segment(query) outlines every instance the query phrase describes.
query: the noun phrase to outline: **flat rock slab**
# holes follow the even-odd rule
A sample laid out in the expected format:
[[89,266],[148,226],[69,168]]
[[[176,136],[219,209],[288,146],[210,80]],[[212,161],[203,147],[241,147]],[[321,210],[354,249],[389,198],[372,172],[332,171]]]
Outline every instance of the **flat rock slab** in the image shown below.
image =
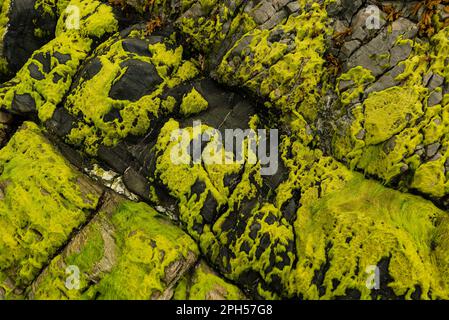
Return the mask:
[[29,293],[29,298],[38,299],[123,299],[128,300],[171,299],[175,285],[179,278],[194,265],[198,257],[198,249],[194,241],[185,233],[146,204],[131,202],[111,193],[107,195],[98,215],[76,236],[72,240],[62,253],[55,257],[50,264],[33,284]]
[[83,225],[89,218],[96,208],[102,193],[102,189],[83,176],[63,158],[51,143],[43,136],[42,132],[34,123],[26,122],[0,152],[0,226],[1,230],[0,245],[0,297],[7,297],[11,295],[20,295],[23,289],[30,284],[52,257],[70,238],[74,230]]

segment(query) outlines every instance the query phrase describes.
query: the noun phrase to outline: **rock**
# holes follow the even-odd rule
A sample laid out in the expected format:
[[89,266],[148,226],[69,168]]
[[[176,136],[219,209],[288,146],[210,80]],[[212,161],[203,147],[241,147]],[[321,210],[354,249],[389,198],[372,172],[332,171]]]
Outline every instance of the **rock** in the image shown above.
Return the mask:
[[[176,283],[195,263],[198,257],[198,248],[189,236],[176,227],[146,204],[130,202],[112,194],[108,194],[99,212],[83,230],[71,240],[63,252],[54,258],[49,265],[34,282],[28,293],[30,299],[101,299],[142,300],[157,299],[166,300],[172,297]],[[79,281],[76,288],[71,287],[66,274],[69,267],[79,271]]]
[[288,13],[291,14],[296,12],[299,11],[300,7],[299,3],[295,1],[288,3],[287,6]]
[[431,107],[441,103],[443,99],[443,95],[441,91],[432,91],[428,98],[427,103],[428,107]]
[[359,48],[361,44],[359,40],[351,40],[353,41],[345,42],[343,45],[341,49],[341,54],[342,54],[346,57],[350,57],[354,51],[358,49]]
[[20,1],[4,1],[0,7],[2,18],[0,25],[1,36],[0,45],[0,71],[2,79],[9,78],[19,70],[26,62],[34,51],[38,49],[53,38],[58,18],[62,13],[65,8],[64,1],[60,0],[43,2],[35,0],[24,0]]
[[433,75],[430,81],[427,86],[428,89],[430,90],[434,90],[437,88],[442,86],[444,82],[444,78],[441,76],[437,74],[433,74]]
[[441,146],[441,144],[439,143],[435,143],[430,145],[426,147],[426,154],[428,158],[432,158],[437,153]]
[[261,25],[268,21],[271,17],[275,15],[276,11],[276,10],[271,3],[267,1],[263,1],[260,6],[259,6],[253,11],[252,16],[257,24]]
[[6,291],[1,298],[12,298],[21,294],[34,279],[40,271],[72,235],[73,231],[84,224],[93,214],[97,207],[102,193],[101,188],[78,172],[66,161],[49,141],[43,137],[42,132],[35,124],[27,121],[11,139],[7,146],[0,150],[0,164],[2,172],[0,176],[1,193],[0,208],[0,223],[2,230],[0,260],[0,277],[2,286]]
[[372,85],[367,88],[365,92],[368,94],[372,92],[379,92],[392,87],[396,86],[400,84],[400,81],[396,78],[405,71],[405,69],[404,65],[400,64],[396,66],[392,69],[393,70],[387,72],[383,75]]

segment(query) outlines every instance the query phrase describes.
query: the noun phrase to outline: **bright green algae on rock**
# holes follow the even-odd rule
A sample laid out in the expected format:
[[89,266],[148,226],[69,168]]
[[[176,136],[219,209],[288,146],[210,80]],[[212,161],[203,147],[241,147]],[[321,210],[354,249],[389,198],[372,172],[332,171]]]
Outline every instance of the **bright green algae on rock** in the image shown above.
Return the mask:
[[[388,184],[393,184],[403,190],[416,190],[438,200],[449,192],[449,180],[447,168],[448,150],[448,139],[444,129],[447,125],[448,117],[448,101],[447,94],[437,101],[430,104],[431,97],[441,95],[443,82],[449,80],[448,71],[444,62],[449,45],[448,38],[449,28],[442,29],[427,41],[416,41],[412,43],[413,50],[410,56],[399,64],[403,67],[403,72],[396,77],[395,81],[400,81],[400,85],[387,88],[367,95],[364,101],[349,108],[349,121],[340,121],[333,140],[333,155],[337,158],[345,161],[351,169],[359,169],[382,180]],[[339,96],[344,107],[348,102],[345,96]],[[398,42],[405,41],[398,38]]]
[[[71,242],[62,254],[56,257],[33,285],[30,292],[30,298],[37,299],[140,299],[144,300],[162,298],[169,299],[172,293],[171,289],[182,275],[194,264],[198,255],[198,249],[194,241],[186,234],[144,203],[136,203],[119,199],[114,199],[106,205],[94,219]],[[78,267],[81,273],[79,290],[70,290],[64,285],[67,277],[65,270],[70,265]]]
[[[436,208],[429,202],[416,197],[387,189],[374,182],[365,180],[358,174],[343,189],[332,192],[316,201],[304,204],[299,210],[295,228],[300,240],[298,244],[298,256],[301,257],[292,281],[291,290],[302,293],[306,299],[327,299],[348,294],[352,290],[357,289],[361,299],[380,298],[386,293],[409,299],[413,296],[423,299],[447,299],[447,273],[444,262],[447,258],[441,260],[434,248],[444,245],[447,254],[447,244],[435,241],[440,230],[447,226],[440,221],[448,214]],[[366,270],[371,266],[380,266],[383,259],[388,259],[387,270],[380,269],[381,279],[392,278],[386,283],[381,283],[382,289],[379,293],[366,287],[368,276]],[[323,266],[328,269],[319,281],[316,277]]]
[[74,229],[83,224],[97,205],[100,194],[100,189],[89,182],[70,166],[67,162],[44,137],[36,125],[27,121],[22,127],[12,138],[6,147],[0,150],[1,185],[0,218],[1,235],[0,240],[0,287],[7,297],[14,288],[22,289],[32,281],[38,274],[40,270],[56,252],[68,239]]
[[[6,33],[9,20],[8,16],[11,0],[2,0],[0,4],[0,42],[3,43],[4,37]],[[5,57],[1,56],[0,57],[0,73],[3,74],[7,73],[8,69],[8,63]]]
[[239,300],[246,299],[246,297],[238,287],[225,280],[218,275],[203,261],[201,261],[190,274],[185,275],[179,282],[175,290],[174,297],[175,300]]
[[[233,1],[221,1],[211,0],[209,1],[196,1],[190,9],[178,18],[175,24],[182,33],[196,49],[207,54],[217,50],[223,43],[227,36],[236,36],[236,34],[243,34],[254,29],[256,25],[252,18],[245,12],[240,12],[239,7],[245,5],[245,2],[241,0]],[[199,12],[201,16],[197,16]]]
[[380,92],[375,92],[369,95],[364,102],[365,114],[365,122],[366,134],[365,141],[367,145],[373,145],[384,141],[403,130],[406,126],[407,122],[415,120],[420,117],[423,113],[421,104],[418,100],[418,93],[412,88],[393,87]]
[[208,103],[194,87],[191,92],[190,92],[184,96],[180,107],[180,111],[183,115],[188,116],[193,114],[197,114],[207,109],[208,105]]
[[[51,116],[56,106],[62,99],[70,87],[71,79],[76,72],[82,60],[86,58],[91,46],[91,40],[82,40],[73,35],[65,35],[55,39],[33,54],[33,56],[17,74],[15,78],[9,82],[4,88],[0,89],[1,102],[4,108],[17,113],[37,111],[39,116],[42,121],[48,120]],[[14,107],[13,100],[18,95],[29,95],[34,102],[34,108],[24,110],[19,108]],[[52,66],[51,70],[45,74],[43,63],[36,58],[42,56],[52,57],[49,62]],[[59,63],[57,59],[53,57],[56,52],[61,54],[70,56],[70,60],[63,64]],[[36,68],[39,75],[37,79],[32,76],[30,72],[30,68]],[[55,82],[55,78],[60,80]]]
[[[160,149],[156,167],[156,175],[179,201],[180,219],[186,229],[199,243],[202,250],[213,264],[219,266],[221,273],[228,279],[239,282],[249,269],[255,272],[270,285],[282,288],[279,292],[261,285],[257,286],[257,294],[263,298],[300,297],[311,299],[329,299],[343,297],[370,299],[397,297],[431,299],[447,297],[447,239],[442,235],[447,228],[447,214],[426,200],[389,189],[376,182],[364,179],[362,175],[350,171],[341,164],[329,157],[323,156],[322,151],[309,149],[293,137],[284,137],[281,149],[282,159],[289,172],[288,176],[277,188],[273,203],[257,200],[251,204],[251,209],[244,208],[245,199],[241,197],[242,207],[231,205],[238,194],[251,194],[242,187],[252,187],[243,180],[233,193],[221,192],[220,197],[215,197],[212,187],[222,179],[214,180],[206,171],[200,176],[190,165],[175,165],[167,158],[177,141],[170,141],[168,133],[179,128],[178,123],[171,119],[161,131],[157,145]],[[204,220],[202,209],[208,203],[205,198],[209,192],[213,194],[216,202],[222,206],[227,202],[230,209],[221,212],[214,224]],[[369,275],[365,271],[369,266],[379,267],[383,280],[380,291],[369,290],[365,285]],[[292,228],[283,215],[284,205],[293,199],[295,193],[299,193],[299,208]],[[198,202],[198,195],[193,193],[199,179],[204,182],[205,188]],[[178,296],[183,298],[187,294],[188,282],[179,284]],[[268,237],[270,244],[265,250],[259,250]],[[223,253],[224,247],[231,250],[229,256]],[[246,199],[257,199],[257,192]],[[187,127],[187,133],[193,139],[192,132]],[[293,242],[296,250],[288,248]],[[277,267],[269,267],[275,260]],[[187,139],[182,149],[191,142]],[[237,236],[234,227],[239,229]],[[204,170],[199,166],[197,172]]]
[[[319,84],[326,83],[328,74],[324,66],[325,62],[324,55],[326,48],[326,35],[330,32],[326,8],[328,1],[322,4],[314,1],[300,1],[300,5],[303,9],[307,6],[309,10],[304,10],[298,15],[291,15],[283,22],[268,30],[255,29],[245,34],[224,57],[217,70],[218,80],[232,86],[243,86],[255,94],[265,98],[268,106],[274,106],[285,113],[291,112],[300,114],[308,121],[312,122],[316,119],[318,108],[312,107],[319,104],[322,93]],[[281,34],[282,41],[272,41],[272,34]],[[293,35],[292,40],[288,35]]]
[[[341,101],[343,105],[348,105],[355,99],[359,97],[359,95],[363,93],[369,83],[372,83],[375,79],[371,71],[360,66],[351,69],[347,72],[338,77],[337,82],[336,91],[339,96]],[[339,88],[342,81],[351,82],[351,89],[343,92],[340,92]]]
[[[13,79],[5,84],[0,90],[0,106],[4,109],[20,114],[24,113],[37,112],[40,120],[44,122],[50,119],[56,107],[62,100],[70,87],[72,79],[82,62],[92,50],[93,40],[118,30],[118,23],[112,12],[112,8],[98,1],[72,0],[69,4],[80,9],[80,22],[79,29],[67,29],[66,21],[68,13],[64,12],[59,18],[56,33],[56,38],[51,41],[35,52],[29,60]],[[14,103],[15,96],[29,96],[26,107],[18,107],[19,103]]]
[[60,16],[69,4],[71,0],[36,0],[35,5],[35,9],[40,9],[44,12],[51,15],[56,14]]
[[[124,51],[123,43],[132,39],[141,40],[144,36],[144,30],[134,32],[125,39],[112,38],[97,48],[95,58],[99,60],[102,69],[90,79],[86,79],[68,95],[64,106],[71,114],[82,118],[70,132],[66,139],[72,144],[81,145],[90,154],[96,155],[99,145],[113,146],[123,139],[130,135],[143,135],[150,127],[151,121],[173,111],[175,102],[173,97],[161,97],[165,91],[194,78],[199,72],[194,63],[183,59],[183,46],[177,46],[173,49],[169,48],[172,44],[168,37],[164,42],[152,43],[141,41],[147,45],[146,56]],[[126,74],[128,68],[125,63],[142,63],[146,66],[154,67],[154,75],[149,76],[160,78],[160,82],[146,88],[146,93],[134,101],[110,98],[110,89]],[[191,113],[203,110],[207,107],[207,103],[198,92],[194,91],[186,97],[181,109],[187,113]],[[121,116],[107,122],[106,115],[114,111]]]
[[[330,157],[323,157],[322,151],[312,150],[289,138],[285,138],[282,150],[291,149],[292,156],[284,159],[290,170],[290,177],[278,187],[277,196],[282,202],[292,189],[299,188],[301,193],[300,203],[295,224],[297,265],[290,275],[287,290],[289,295],[302,297],[306,299],[328,299],[348,296],[352,293],[363,299],[373,299],[397,296],[409,299],[413,297],[425,299],[447,298],[448,287],[447,276],[447,239],[440,236],[447,228],[447,213],[437,208],[429,201],[386,188],[376,182],[364,179],[362,175],[350,171]],[[368,266],[376,266],[380,268],[382,282],[380,291],[370,290],[366,286],[368,275],[365,271]]]
[[[259,204],[259,190],[262,185],[259,163],[252,164],[247,157],[252,155],[246,154],[243,162],[224,165],[221,161],[217,164],[199,164],[190,165],[190,156],[184,154],[186,162],[175,164],[170,156],[187,148],[191,141],[210,128],[203,126],[199,132],[194,132],[192,127],[183,128],[184,138],[182,142],[172,138],[172,133],[181,128],[176,120],[169,120],[160,132],[156,146],[157,161],[155,175],[168,189],[171,195],[179,201],[179,218],[183,226],[192,237],[199,242],[202,251],[210,261],[219,266],[221,273],[231,280],[237,281],[248,272],[259,274],[263,282],[269,283],[282,281],[286,282],[294,257],[291,251],[294,247],[292,227],[282,217],[281,210],[268,203]],[[227,176],[238,173],[240,177],[234,189],[224,185],[224,181]],[[263,288],[261,282],[256,289],[260,296],[266,298],[275,298],[277,294]],[[217,146],[213,140],[205,148],[203,154],[207,158],[207,150],[216,150]],[[270,267],[270,259],[283,262],[280,267]],[[223,157],[233,160],[233,154],[223,153]],[[234,223],[240,226],[237,235]]]

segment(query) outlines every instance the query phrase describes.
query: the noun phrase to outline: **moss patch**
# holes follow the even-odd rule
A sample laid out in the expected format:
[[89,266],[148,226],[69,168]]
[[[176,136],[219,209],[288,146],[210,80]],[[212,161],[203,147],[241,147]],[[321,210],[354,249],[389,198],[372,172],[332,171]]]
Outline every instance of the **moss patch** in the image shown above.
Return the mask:
[[100,190],[89,182],[70,166],[45,138],[35,124],[27,122],[12,138],[8,145],[0,151],[0,161],[1,173],[0,180],[1,190],[0,213],[0,222],[2,233],[0,240],[0,283],[7,295],[15,288],[23,289],[27,285],[37,276],[40,270],[57,250],[67,241],[72,231],[84,222],[97,205],[100,194]]
[[[50,265],[38,279],[30,292],[30,297],[37,299],[132,299],[144,300],[160,298],[170,298],[170,289],[195,261],[198,254],[198,248],[191,238],[158,214],[146,204],[124,201],[117,198],[105,206],[98,215],[78,236],[74,238],[65,251],[54,259]],[[64,271],[68,265],[76,265],[81,272],[79,290],[69,290],[65,285],[66,276]]]

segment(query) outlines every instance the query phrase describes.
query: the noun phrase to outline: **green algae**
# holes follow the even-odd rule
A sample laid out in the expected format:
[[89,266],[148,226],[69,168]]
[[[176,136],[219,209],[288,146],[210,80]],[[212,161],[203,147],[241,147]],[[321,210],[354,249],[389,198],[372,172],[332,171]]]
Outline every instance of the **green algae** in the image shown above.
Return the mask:
[[364,102],[365,112],[365,124],[366,134],[365,141],[367,145],[374,145],[382,142],[390,138],[395,134],[400,132],[411,122],[420,117],[423,113],[422,106],[419,100],[418,92],[412,88],[393,87],[380,92],[375,92],[369,95]]
[[[288,282],[288,272],[291,268],[294,260],[294,255],[291,251],[294,237],[292,228],[282,216],[281,210],[268,203],[258,204],[257,202],[243,214],[237,215],[247,203],[258,199],[258,190],[262,184],[260,173],[260,163],[253,164],[247,159],[252,155],[246,154],[243,163],[204,165],[200,163],[191,165],[190,155],[182,153],[198,135],[211,129],[203,125],[200,130],[188,127],[180,131],[179,122],[170,119],[160,132],[156,146],[157,161],[155,175],[168,189],[173,197],[178,200],[179,218],[187,232],[198,241],[202,251],[215,264],[222,266],[221,270],[226,278],[236,281],[247,272],[257,272],[266,283],[280,282]],[[232,191],[224,183],[224,177],[240,172],[242,172],[237,184]],[[229,220],[239,219],[242,230],[237,238],[234,231],[229,226]],[[257,290],[258,294],[266,298],[276,298],[276,294],[259,286]],[[280,261],[286,261],[286,266],[270,268],[270,262],[273,256]],[[213,215],[217,212],[222,211],[215,221],[205,220],[202,210],[208,210],[208,215]],[[204,189],[193,193],[192,189],[199,184],[204,184]],[[212,139],[204,150],[203,157],[208,147],[217,148]],[[178,164],[173,161],[173,154],[183,158]],[[216,208],[210,206],[209,194],[213,197]],[[222,254],[223,249],[233,254],[228,256]],[[179,132],[174,138],[172,132]],[[226,155],[222,156],[232,158],[232,154]],[[249,250],[243,250],[244,246]]]
[[[72,231],[83,223],[97,206],[100,193],[98,188],[92,185],[81,177],[42,135],[42,133],[35,124],[27,122],[22,127],[12,138],[6,147],[0,150],[0,160],[2,171],[0,178],[0,183],[2,187],[0,206],[0,223],[2,230],[2,236],[0,240],[0,261],[1,267],[0,274],[3,289],[8,293],[15,287],[22,288],[30,283],[55,252],[67,241]],[[4,282],[8,277],[12,282],[12,288]]]
[[186,36],[195,48],[200,51],[206,53],[210,53],[212,49],[225,39],[226,35],[226,31],[224,29],[224,24],[233,20],[236,13],[225,3],[221,3],[214,0],[197,2],[196,5],[200,7],[203,13],[200,17],[196,17],[182,16],[177,20],[176,25],[182,34]]
[[[161,101],[162,95],[166,89],[175,87],[197,76],[198,70],[193,63],[182,59],[183,49],[181,45],[173,49],[168,49],[165,43],[148,44],[148,52],[152,54],[149,57],[126,53],[122,45],[123,41],[113,38],[98,47],[97,52],[102,52],[108,49],[106,53],[96,56],[102,65],[100,71],[90,79],[83,81],[83,85],[71,92],[67,97],[65,107],[71,114],[82,115],[83,121],[78,122],[67,137],[68,142],[83,147],[88,154],[96,155],[99,145],[113,146],[129,135],[142,135],[150,128],[151,120],[173,111],[176,101],[172,96]],[[147,63],[154,66],[162,80],[160,84],[148,88],[148,92],[136,101],[121,100],[113,99],[109,95],[112,85],[123,76],[127,68],[122,66],[124,62],[133,60]],[[120,119],[115,119],[107,122],[104,117],[114,109],[120,114]],[[193,106],[190,112],[194,111]]]
[[[13,111],[13,100],[16,95],[29,94],[33,98],[36,110],[41,120],[46,121],[51,117],[57,105],[62,99],[70,87],[70,80],[76,72],[80,64],[86,57],[91,47],[92,42],[89,40],[81,41],[75,36],[65,35],[56,38],[40,49],[36,51],[30,59],[18,73],[11,82],[12,86],[6,86],[0,90],[2,101],[2,105],[8,110]],[[51,58],[52,70],[46,75],[41,61],[37,60],[37,56],[53,55],[57,53],[70,55],[71,59],[66,64],[61,64],[55,58]],[[43,79],[36,79],[31,76],[29,68],[36,65],[41,75],[45,75]],[[55,83],[53,79],[56,75],[60,75],[60,80]],[[67,77],[65,80],[63,76]]]
[[109,33],[117,32],[118,28],[118,22],[114,15],[111,7],[96,0],[92,1],[82,0],[70,0],[70,2],[66,5],[76,7],[79,11],[79,26],[71,26],[69,17],[72,13],[66,10],[61,15],[58,21],[55,34],[58,35],[74,33],[84,38],[100,38]]
[[179,282],[175,290],[174,297],[175,300],[241,300],[246,298],[240,289],[234,285],[228,282],[215,273],[203,260],[194,269],[193,274],[184,276]]
[[[186,224],[189,234],[195,238],[198,238],[198,232],[194,230],[194,226],[203,222],[200,212],[206,198],[210,192],[219,205],[224,205],[226,197],[229,193],[229,189],[224,186],[223,180],[226,174],[231,174],[239,171],[241,166],[237,164],[227,166],[218,164],[204,167],[200,164],[194,164],[194,166],[190,166],[191,158],[185,151],[193,139],[198,139],[199,135],[207,131],[208,127],[204,125],[200,128],[199,132],[194,132],[193,128],[186,128],[180,132],[179,123],[171,118],[164,126],[161,130],[156,145],[156,151],[159,155],[156,164],[156,171],[155,173],[168,188],[171,195],[180,200],[180,210],[181,220]],[[205,191],[199,195],[191,195],[190,189],[199,180],[205,184]],[[179,136],[172,136],[175,132],[179,132]],[[174,160],[180,162],[175,164]]]
[[66,8],[71,0],[36,0],[35,3],[34,8],[39,11],[52,17],[56,16],[59,17],[63,12]]
[[[279,186],[277,191],[278,207],[291,198],[291,190],[299,189],[301,193],[300,206],[294,226],[296,237],[296,253],[299,259],[294,271],[289,275],[288,294],[292,296],[300,296],[306,299],[328,299],[343,297],[356,290],[362,299],[381,298],[384,292],[410,299],[418,287],[423,290],[420,298],[425,299],[446,297],[447,288],[443,278],[446,271],[436,262],[435,249],[447,244],[444,239],[439,242],[436,237],[446,228],[447,214],[433,205],[430,201],[389,189],[373,181],[364,179],[362,175],[350,171],[330,157],[323,157],[322,152],[318,150],[311,150],[300,143],[289,138],[285,138],[282,148],[284,156],[289,149],[293,156],[283,158],[286,165],[290,170],[289,178]],[[380,266],[383,259],[389,259],[389,264],[386,270],[380,270],[392,277],[390,282],[380,284],[384,288],[380,294],[366,287],[368,276],[364,271],[369,266]]]
[[[80,8],[81,25],[79,30],[64,30],[66,17],[62,14],[58,21],[59,28],[56,32],[56,38],[51,41],[35,52],[29,60],[10,82],[0,90],[0,105],[7,110],[20,113],[22,110],[13,110],[13,99],[18,95],[29,94],[34,102],[34,108],[37,112],[40,120],[44,122],[52,117],[55,107],[60,103],[70,87],[73,78],[81,63],[88,55],[92,49],[93,42],[91,38],[98,37],[117,30],[118,23],[114,16],[110,7],[97,1],[73,0],[69,3]],[[67,56],[69,60],[62,62],[55,57],[56,53],[62,56]],[[46,59],[50,57],[45,66],[42,58]],[[31,69],[37,70],[32,74]],[[34,110],[26,110],[30,112]]]
[[[317,201],[306,203],[299,209],[295,229],[299,237],[297,252],[301,259],[293,276],[290,290],[302,293],[306,299],[327,299],[345,295],[352,289],[359,291],[361,300],[376,297],[376,290],[371,290],[366,286],[368,274],[364,272],[368,266],[380,266],[380,260],[390,258],[387,270],[380,270],[383,280],[386,272],[391,278],[391,282],[380,284],[395,295],[410,299],[418,287],[422,289],[421,299],[447,298],[447,288],[443,281],[444,271],[435,261],[435,254],[431,248],[436,234],[441,226],[437,221],[447,215],[429,202],[416,197],[387,189],[378,184],[364,179],[358,174],[341,189],[327,194]],[[324,264],[328,266],[320,283],[312,285],[314,278]]]
[[[162,296],[166,298],[170,288],[195,260],[198,253],[197,247],[191,238],[158,214],[146,204],[120,200],[115,200],[111,207],[102,210],[96,218],[73,240],[62,254],[57,256],[34,284],[30,296],[36,299],[124,299],[143,300],[154,299]],[[69,290],[64,285],[66,277],[64,271],[69,264],[77,265],[81,272],[79,290]]]
[[[176,120],[167,121],[156,143],[157,160],[155,175],[177,201],[182,226],[199,244],[202,250],[226,278],[239,282],[248,271],[254,272],[266,283],[258,282],[257,294],[263,298],[296,297],[312,299],[327,299],[345,297],[355,292],[363,299],[384,298],[384,294],[408,298],[446,298],[448,255],[447,218],[445,213],[420,198],[391,190],[348,170],[321,151],[304,147],[313,141],[307,121],[314,122],[323,92],[321,85],[325,78],[323,53],[326,25],[322,7],[314,4],[315,16],[291,17],[278,28],[288,32],[294,30],[301,43],[293,54],[286,44],[268,41],[272,31],[256,30],[251,18],[248,26],[250,47],[242,51],[245,66],[233,72],[237,59],[230,52],[220,67],[226,82],[245,87],[270,101],[265,106],[278,108],[284,113],[293,113],[292,138],[284,138],[283,160],[289,175],[277,188],[273,204],[259,198],[262,185],[257,164],[219,165],[200,163],[174,164],[170,154],[176,147],[181,152],[201,133],[211,129],[204,125],[199,133],[188,127],[181,135],[189,136],[182,145],[171,134],[181,128]],[[399,187],[405,190],[414,189],[434,197],[443,197],[447,192],[449,174],[445,168],[448,147],[444,128],[448,126],[447,95],[437,106],[429,107],[427,103],[430,93],[425,87],[423,77],[429,70],[447,78],[444,56],[447,50],[446,29],[431,38],[437,49],[431,52],[429,61],[417,43],[413,55],[403,62],[405,71],[397,78],[402,85],[369,94],[361,104],[351,105],[375,79],[369,71],[361,67],[353,68],[337,80],[336,91],[343,106],[348,108],[351,124],[343,126],[333,141],[333,154],[354,169],[373,175],[389,184],[400,178]],[[129,216],[124,223],[96,222],[86,228],[86,240],[81,251],[57,257],[50,268],[54,273],[39,297],[100,298],[146,298],[161,294],[167,288],[157,280],[163,273],[148,279],[141,275],[140,266],[128,265],[130,260],[153,266],[152,260],[136,253],[147,249],[140,240],[129,240],[119,230],[126,230],[127,237],[133,233],[128,227]],[[68,142],[85,147],[90,154],[95,154],[100,143],[112,146],[129,134],[141,134],[149,130],[151,119],[173,112],[178,102],[171,96],[162,99],[162,92],[138,101],[113,101],[107,97],[110,87],[127,71],[118,66],[123,61],[124,49],[117,46],[113,55],[103,55],[101,72],[90,83],[69,97],[70,113],[83,118],[69,136]],[[182,62],[182,46],[172,50],[163,44],[149,46],[152,56],[141,60],[154,64],[165,88],[173,88],[197,75],[197,67],[192,61]],[[190,36],[200,51],[206,52],[224,38],[222,20],[204,18],[197,21],[182,19],[182,32]],[[200,268],[194,272],[193,280],[187,276],[178,284],[174,298],[207,298],[213,288],[230,284]],[[385,271],[391,279],[379,294],[367,288],[365,268],[382,264],[387,258],[388,264]],[[118,232],[117,245],[110,259],[117,269],[108,268],[99,275],[94,270],[104,256],[106,240],[101,232],[104,228]],[[82,286],[85,293],[69,292],[63,287],[64,267],[69,264],[79,265],[84,272]],[[181,102],[181,113],[186,116],[207,109],[207,103],[194,88]],[[284,206],[293,199],[299,208],[294,226],[284,217]],[[432,160],[416,152],[434,143],[442,143]],[[225,186],[224,179],[228,174],[242,173],[241,182],[233,189]],[[104,116],[114,109],[120,110],[123,121],[104,122]],[[310,19],[316,26],[312,34],[305,32],[301,19]],[[205,208],[219,214],[217,220],[207,221],[203,215]],[[340,92],[337,86],[342,81],[351,81],[355,83],[348,91]],[[50,118],[54,109],[40,107],[41,120]],[[202,5],[210,11],[217,4],[213,1]],[[96,107],[89,107],[90,97],[95,97]],[[128,278],[122,270],[132,270],[133,278]],[[204,184],[204,190],[194,191],[199,184]],[[229,229],[230,220],[239,231]],[[128,255],[119,250],[132,247]],[[294,71],[300,69],[304,72],[299,77]],[[237,297],[238,291],[230,291],[232,297]],[[268,236],[271,244],[263,248]],[[210,208],[211,197],[217,205]],[[212,141],[208,152],[216,147]],[[122,291],[130,283],[130,291]],[[216,156],[205,153],[206,159]],[[101,282],[92,286],[92,279]],[[250,211],[245,205],[251,200]],[[151,222],[139,220],[139,225]],[[272,288],[277,284],[282,290]]]
[[[358,169],[375,176],[390,185],[394,185],[403,190],[413,189],[437,199],[443,197],[449,190],[445,167],[447,157],[447,135],[444,129],[446,123],[448,102],[444,94],[441,103],[429,105],[429,99],[432,94],[442,94],[442,87],[428,89],[428,81],[439,76],[447,80],[447,71],[444,62],[448,46],[447,41],[448,28],[443,28],[427,41],[407,41],[413,48],[412,54],[399,64],[403,67],[403,72],[394,79],[400,82],[400,86],[391,87],[378,92],[370,93],[363,103],[350,108],[350,124],[346,121],[339,123],[340,127],[332,139],[333,155],[345,161],[351,169]],[[432,145],[437,145],[436,153],[429,151]],[[341,103],[347,102],[344,96]],[[400,38],[397,42],[405,42]]]
[[[343,106],[350,104],[353,100],[358,98],[362,94],[366,88],[368,84],[372,83],[375,79],[371,71],[360,66],[358,66],[351,69],[347,72],[341,75],[337,80],[336,91],[339,96]],[[347,81],[352,83],[351,87],[348,91],[340,92],[339,87],[342,81]]]
[[180,111],[183,115],[188,116],[193,114],[197,114],[207,109],[208,107],[208,103],[200,93],[194,88],[193,88],[191,92],[190,92],[184,96],[180,107]]
[[[8,26],[9,18],[8,16],[11,2],[11,0],[3,0],[0,6],[0,42],[3,43],[4,37],[7,31]],[[0,73],[5,75],[8,71],[8,63],[5,57],[0,57]]]
[[[325,5],[321,5],[315,2],[309,4],[301,2],[301,6],[311,5],[298,16],[292,15],[284,22],[276,26],[271,30],[264,30],[256,29],[247,33],[244,37],[235,43],[234,47],[226,54],[217,70],[220,81],[235,86],[243,86],[267,99],[273,105],[285,113],[292,112],[299,112],[308,122],[316,119],[318,108],[311,108],[310,106],[318,105],[322,94],[319,84],[326,81],[327,74],[324,66],[325,62],[324,56],[325,46],[325,37],[330,31],[327,24],[328,20]],[[277,32],[284,34],[294,34],[293,43],[293,49],[281,41],[270,42],[270,35]],[[235,51],[243,41],[251,41],[242,52]]]

